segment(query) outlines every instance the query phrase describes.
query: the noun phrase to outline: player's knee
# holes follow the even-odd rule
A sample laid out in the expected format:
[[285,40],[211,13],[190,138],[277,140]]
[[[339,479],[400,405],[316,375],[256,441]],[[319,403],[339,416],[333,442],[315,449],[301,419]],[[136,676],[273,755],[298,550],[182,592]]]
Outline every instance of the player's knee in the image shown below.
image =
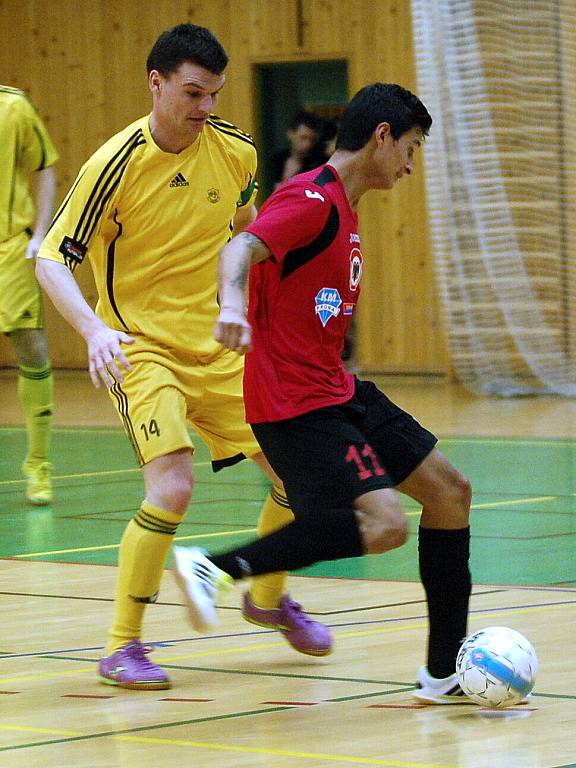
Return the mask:
[[372,543],[372,548],[371,553],[382,553],[399,547],[405,544],[408,538],[409,530],[408,522],[406,516],[401,511],[390,519],[386,519],[380,527],[378,534]]
[[389,497],[384,504],[380,504],[374,509],[357,509],[357,516],[364,546],[364,551],[368,554],[379,554],[402,546],[407,540],[409,531],[408,520],[396,496]]
[[463,475],[460,475],[460,491],[463,498],[463,502],[468,511],[471,504],[473,491],[471,482],[468,478]]
[[452,504],[467,521],[469,516],[469,512],[472,498],[472,488],[470,480],[461,473],[456,471],[451,479],[450,487],[448,491],[450,495]]
[[471,484],[467,477],[454,469],[449,476],[445,477],[433,496],[424,503],[424,509],[428,519],[423,518],[424,527],[431,523],[431,527],[464,527],[468,525],[470,508],[472,497],[472,489]]
[[181,478],[173,484],[170,493],[174,506],[184,514],[191,500],[193,487],[192,478]]
[[183,516],[186,512],[192,496],[193,484],[193,480],[192,476],[182,476],[172,477],[168,480],[160,487],[156,487],[154,495],[158,505],[175,513]]
[[29,329],[15,333],[11,336],[14,348],[20,365],[31,368],[39,369],[45,367],[49,361],[47,339],[45,333],[41,330]]

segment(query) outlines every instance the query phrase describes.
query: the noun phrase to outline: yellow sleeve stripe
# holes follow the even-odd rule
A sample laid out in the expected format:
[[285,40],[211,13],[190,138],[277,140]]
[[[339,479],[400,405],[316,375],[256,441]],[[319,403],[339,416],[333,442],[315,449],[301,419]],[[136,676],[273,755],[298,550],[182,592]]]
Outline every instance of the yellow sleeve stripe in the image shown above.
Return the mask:
[[247,143],[253,146],[255,146],[253,138],[249,134],[242,131],[235,126],[231,124],[214,117],[209,117],[207,123],[220,132],[231,136]]
[[33,128],[38,140],[41,150],[42,154],[40,164],[36,171],[44,170],[46,167],[46,154],[47,156],[46,143],[44,137],[35,125]]
[[210,114],[209,119],[214,123],[223,127],[224,128],[232,129],[242,135],[250,139],[254,138],[248,133],[243,131],[237,126],[225,120],[214,114]]
[[82,244],[87,245],[96,227],[108,201],[119,183],[133,151],[139,146],[146,143],[142,130],[138,129],[120,148],[105,166],[93,187],[90,195],[79,219],[74,235],[74,240]]
[[140,129],[128,139],[112,157],[103,169],[94,185],[80,216],[73,237],[74,241],[87,246],[91,237],[110,198],[117,187],[128,164],[131,155],[138,146],[147,143],[143,133]]
[[6,86],[2,85],[1,87],[0,85],[0,92],[8,93],[9,94],[21,96],[25,98],[26,98],[26,94],[21,89],[13,88],[15,87]]

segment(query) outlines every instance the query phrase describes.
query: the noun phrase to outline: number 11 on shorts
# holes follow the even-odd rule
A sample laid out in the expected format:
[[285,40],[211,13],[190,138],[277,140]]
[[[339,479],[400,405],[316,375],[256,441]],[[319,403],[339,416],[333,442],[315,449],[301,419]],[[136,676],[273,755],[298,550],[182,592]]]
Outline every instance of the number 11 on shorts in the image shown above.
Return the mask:
[[[381,476],[386,474],[384,469],[382,468],[374,451],[369,444],[365,444],[360,453],[356,445],[351,444],[346,455],[346,462],[350,463],[355,462],[358,472],[358,476],[360,480],[365,480],[373,476]],[[368,461],[371,466],[367,466]]]

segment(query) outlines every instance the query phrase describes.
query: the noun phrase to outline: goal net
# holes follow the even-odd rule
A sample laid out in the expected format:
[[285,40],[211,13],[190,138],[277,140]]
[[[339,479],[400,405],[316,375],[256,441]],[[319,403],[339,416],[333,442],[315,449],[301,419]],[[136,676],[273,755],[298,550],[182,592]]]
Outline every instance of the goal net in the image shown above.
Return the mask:
[[475,392],[505,396],[542,393],[576,396],[576,9],[574,0],[411,0],[419,94],[434,119],[424,150],[428,212],[438,287],[442,303],[451,362],[455,376]]

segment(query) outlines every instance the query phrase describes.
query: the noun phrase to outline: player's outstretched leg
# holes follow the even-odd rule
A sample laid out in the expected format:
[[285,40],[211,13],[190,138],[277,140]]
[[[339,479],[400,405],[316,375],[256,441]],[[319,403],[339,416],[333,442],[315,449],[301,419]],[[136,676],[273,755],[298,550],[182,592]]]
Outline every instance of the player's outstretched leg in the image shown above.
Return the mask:
[[[216,604],[220,595],[232,588],[233,579],[210,561],[202,550],[195,548],[177,546],[173,547],[176,580],[184,597],[190,622],[197,632],[207,632],[218,623]],[[300,606],[287,595],[282,596],[278,609],[259,609],[252,601],[247,592],[243,600],[243,615],[246,620],[255,624],[280,631],[295,649],[305,654],[319,656],[326,655],[332,651],[332,640],[329,628],[308,618]]]
[[[333,641],[329,628],[307,616],[300,604],[291,599],[285,591],[287,572],[265,574],[252,579],[250,590],[243,596],[242,615],[246,621],[259,626],[279,631],[296,651],[313,656],[324,656],[332,652]],[[261,537],[281,528],[295,519],[283,489],[274,486],[265,501],[258,520],[258,533]]]

